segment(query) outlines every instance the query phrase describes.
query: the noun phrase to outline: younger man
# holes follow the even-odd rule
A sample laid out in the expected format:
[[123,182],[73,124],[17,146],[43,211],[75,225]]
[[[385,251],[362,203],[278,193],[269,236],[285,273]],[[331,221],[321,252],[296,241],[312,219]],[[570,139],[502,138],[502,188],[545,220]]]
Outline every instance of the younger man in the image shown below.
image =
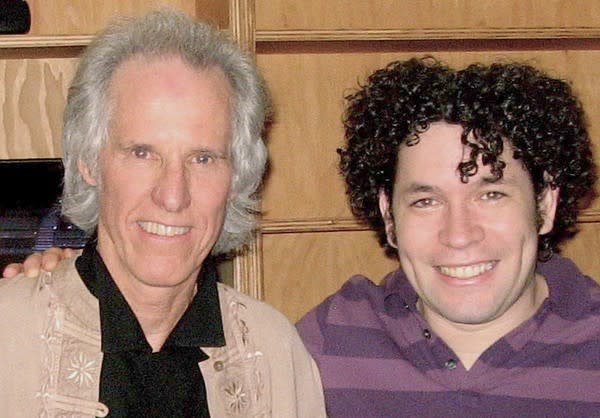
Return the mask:
[[341,167],[353,211],[377,230],[383,245],[397,253],[402,269],[389,274],[379,286],[357,275],[299,322],[299,332],[321,370],[329,417],[497,417],[600,416],[600,288],[570,261],[552,254],[562,240],[572,234],[580,200],[590,192],[596,177],[582,109],[568,85],[528,66],[515,64],[472,65],[457,72],[431,59],[396,62],[374,73],[360,90],[348,98],[349,104],[345,119],[346,147],[341,151]]

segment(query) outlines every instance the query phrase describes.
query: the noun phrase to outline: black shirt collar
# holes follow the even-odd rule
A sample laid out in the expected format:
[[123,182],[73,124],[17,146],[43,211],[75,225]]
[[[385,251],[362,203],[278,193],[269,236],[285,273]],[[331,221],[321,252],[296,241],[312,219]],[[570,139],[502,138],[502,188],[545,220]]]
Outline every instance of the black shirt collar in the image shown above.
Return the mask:
[[[106,353],[125,351],[142,351],[151,352],[152,350],[145,337],[138,321],[123,295],[117,287],[103,261],[96,249],[96,240],[92,238],[85,247],[81,256],[77,259],[75,264],[78,272],[88,289],[99,300],[100,312],[102,351]],[[198,289],[189,306],[163,345],[163,349],[170,347],[220,347],[225,345],[225,341],[217,285],[217,272],[213,259],[209,256],[204,262],[198,277]]]

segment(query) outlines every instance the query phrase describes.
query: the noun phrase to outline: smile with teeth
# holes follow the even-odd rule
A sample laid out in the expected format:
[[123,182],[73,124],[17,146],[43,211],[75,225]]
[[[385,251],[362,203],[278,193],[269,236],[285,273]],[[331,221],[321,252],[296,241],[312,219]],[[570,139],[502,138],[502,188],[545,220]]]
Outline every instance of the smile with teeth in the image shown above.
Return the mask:
[[188,232],[192,228],[183,226],[172,226],[158,223],[154,222],[143,221],[139,221],[138,224],[144,231],[155,235],[164,236],[168,237],[182,235]]
[[469,278],[477,276],[487,271],[491,270],[494,266],[495,262],[487,262],[483,263],[466,266],[454,267],[438,266],[438,270],[443,274],[449,276],[457,278]]

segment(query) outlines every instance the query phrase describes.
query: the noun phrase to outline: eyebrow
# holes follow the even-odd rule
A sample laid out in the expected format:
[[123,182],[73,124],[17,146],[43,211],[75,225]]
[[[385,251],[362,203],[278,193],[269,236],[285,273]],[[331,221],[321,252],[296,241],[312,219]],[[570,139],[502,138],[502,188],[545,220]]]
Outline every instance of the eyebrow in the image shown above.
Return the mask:
[[[500,178],[495,177],[490,175],[481,177],[477,180],[476,185],[481,186],[492,185],[500,185],[515,186],[517,183],[513,176],[504,176]],[[440,188],[436,186],[423,183],[413,182],[406,187],[401,190],[400,193],[407,194],[430,193],[436,193],[441,192]]]
[[420,183],[413,182],[401,191],[403,193],[408,194],[425,193],[429,193],[436,192],[440,191],[440,188],[431,185]]
[[517,183],[516,179],[512,176],[508,176],[504,175],[502,177],[498,178],[497,178],[493,176],[485,176],[481,177],[478,181],[479,183],[484,185],[493,184],[513,186],[517,184]]
[[227,150],[223,150],[215,148],[207,147],[198,147],[191,150],[189,154],[196,154],[209,153],[213,154],[214,157],[221,159],[228,159],[231,153]]

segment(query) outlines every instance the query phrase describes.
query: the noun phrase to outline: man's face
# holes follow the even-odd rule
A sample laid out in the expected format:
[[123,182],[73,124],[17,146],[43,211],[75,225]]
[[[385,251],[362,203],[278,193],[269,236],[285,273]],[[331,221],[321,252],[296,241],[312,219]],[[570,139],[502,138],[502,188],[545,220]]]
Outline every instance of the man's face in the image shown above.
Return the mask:
[[229,152],[230,138],[230,89],[225,76],[217,69],[193,70],[177,58],[150,60],[135,58],[123,63],[115,72],[110,89],[114,110],[108,141],[99,154],[100,179],[93,178],[83,163],[79,165],[87,183],[99,185],[100,213],[98,228],[98,250],[119,286],[139,284],[161,287],[172,287],[193,281],[221,231],[232,174]]
[[391,212],[386,195],[380,192],[380,206],[386,225],[387,238],[397,249],[403,270],[419,296],[421,309],[426,317],[453,324],[486,324],[499,319],[518,322],[527,319],[535,308],[533,284],[544,279],[535,275],[538,235],[549,232],[552,228],[558,192],[549,188],[538,203],[544,222],[538,232],[536,221],[536,200],[530,178],[519,161],[512,158],[512,152],[507,142],[501,157],[506,164],[502,180],[493,181],[489,168],[479,163],[479,171],[465,183],[460,182],[457,165],[468,157],[468,152],[460,141],[462,127],[441,122],[431,124],[426,132],[420,135],[420,142],[414,146],[400,145]]

